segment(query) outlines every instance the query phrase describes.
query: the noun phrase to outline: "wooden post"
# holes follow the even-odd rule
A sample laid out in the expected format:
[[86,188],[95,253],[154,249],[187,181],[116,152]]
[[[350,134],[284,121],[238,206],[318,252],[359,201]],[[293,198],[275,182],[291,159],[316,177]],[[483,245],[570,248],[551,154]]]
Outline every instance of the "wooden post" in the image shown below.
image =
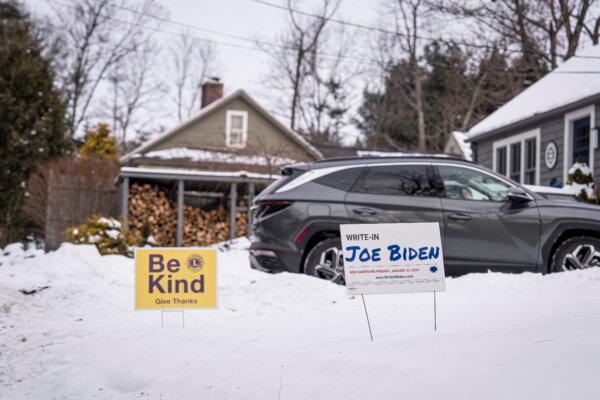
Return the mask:
[[255,189],[254,182],[250,182],[249,184],[248,193],[248,204],[247,211],[248,231],[251,235],[252,231],[252,225],[253,221],[252,220],[253,214],[252,210],[253,202],[255,194]]
[[123,227],[126,228],[128,227],[128,203],[129,181],[129,177],[124,177],[122,182],[121,203],[121,216],[123,223]]
[[177,247],[181,247],[183,242],[183,222],[184,190],[184,183],[183,179],[178,181],[177,202],[177,234],[176,243]]
[[229,230],[230,228],[229,237],[230,240],[234,239],[236,234],[236,222],[237,200],[237,183],[232,183],[230,189],[230,223]]

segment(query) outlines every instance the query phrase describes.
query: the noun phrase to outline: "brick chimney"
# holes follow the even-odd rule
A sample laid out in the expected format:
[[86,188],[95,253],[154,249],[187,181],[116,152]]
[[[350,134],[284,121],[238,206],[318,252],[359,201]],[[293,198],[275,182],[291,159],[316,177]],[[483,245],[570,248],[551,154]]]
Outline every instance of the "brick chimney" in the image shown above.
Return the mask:
[[223,85],[218,77],[212,77],[202,85],[201,102],[201,108],[203,108],[217,100],[223,97]]

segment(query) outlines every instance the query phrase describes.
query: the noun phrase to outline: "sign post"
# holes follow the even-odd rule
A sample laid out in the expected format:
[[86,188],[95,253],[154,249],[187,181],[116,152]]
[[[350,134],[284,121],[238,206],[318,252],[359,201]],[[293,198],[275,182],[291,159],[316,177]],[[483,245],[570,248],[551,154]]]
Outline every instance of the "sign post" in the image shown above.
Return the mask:
[[135,309],[161,309],[161,320],[164,324],[164,311],[177,311],[182,313],[182,326],[185,327],[184,309],[196,309],[217,308],[217,255],[215,249],[197,248],[145,248],[135,250]]
[[382,224],[344,224],[340,225],[346,287],[349,296],[360,294],[363,298],[363,303],[371,337],[371,328],[363,295],[423,292],[433,292],[434,302],[434,330],[437,331],[437,315],[436,292],[445,290],[445,275],[439,223],[384,223]]
[[367,322],[368,327],[371,341],[373,341],[373,337],[369,318],[367,309],[364,297],[364,295],[361,295],[364,308]]

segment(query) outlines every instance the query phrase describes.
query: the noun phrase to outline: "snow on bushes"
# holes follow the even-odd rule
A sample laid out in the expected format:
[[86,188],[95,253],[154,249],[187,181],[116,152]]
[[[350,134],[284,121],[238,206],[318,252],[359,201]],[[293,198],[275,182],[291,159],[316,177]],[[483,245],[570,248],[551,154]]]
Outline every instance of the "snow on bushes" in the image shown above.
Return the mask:
[[142,247],[155,244],[153,237],[149,234],[150,230],[146,230],[140,234],[134,234],[123,228],[121,223],[116,219],[97,216],[89,217],[86,223],[67,230],[67,241],[76,244],[93,244],[97,247],[100,254],[118,254],[132,256],[134,246]]
[[594,204],[599,204],[600,200],[600,189],[595,185],[591,170],[586,163],[581,162],[577,162],[568,170],[567,182],[565,188],[580,196],[583,201]]

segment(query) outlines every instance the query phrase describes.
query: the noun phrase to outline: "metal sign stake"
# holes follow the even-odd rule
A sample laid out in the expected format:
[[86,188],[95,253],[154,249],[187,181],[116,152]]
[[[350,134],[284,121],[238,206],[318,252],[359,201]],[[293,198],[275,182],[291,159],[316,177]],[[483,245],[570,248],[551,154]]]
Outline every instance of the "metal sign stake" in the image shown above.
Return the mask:
[[436,301],[436,291],[434,291],[433,294],[434,303],[433,307],[434,315],[434,331],[437,331],[437,318]]
[[370,323],[367,309],[364,297],[364,295],[361,295],[364,308],[367,322],[370,336],[370,339],[373,343],[373,337]]
[[161,327],[164,328],[164,313],[167,312],[181,312],[182,314],[182,329],[185,329],[185,310],[170,310],[164,311],[166,310],[161,310]]

